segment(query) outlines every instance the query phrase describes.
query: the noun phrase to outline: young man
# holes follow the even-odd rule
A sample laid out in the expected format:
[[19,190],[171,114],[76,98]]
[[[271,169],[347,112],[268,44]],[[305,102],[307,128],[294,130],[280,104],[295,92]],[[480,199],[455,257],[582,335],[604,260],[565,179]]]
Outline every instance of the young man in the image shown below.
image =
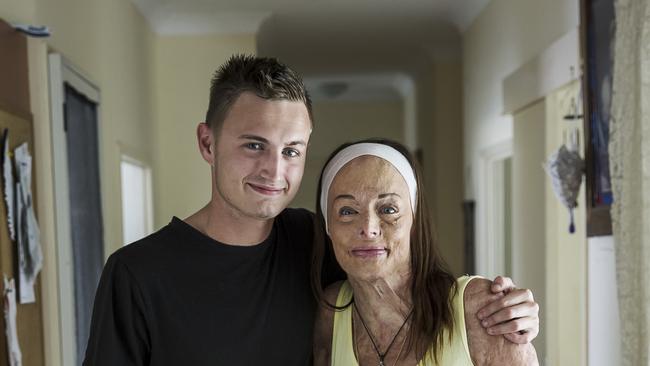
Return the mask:
[[[303,173],[307,147],[312,129],[311,102],[299,75],[274,59],[234,56],[218,70],[212,82],[206,122],[198,124],[197,133],[199,151],[212,170],[212,193],[210,203],[183,221],[174,217],[170,223],[159,231],[116,252],[108,259],[97,291],[89,340],[84,365],[306,365],[311,363],[312,333],[316,305],[311,291],[309,278],[313,215],[307,210],[286,208],[297,192]],[[487,326],[502,323],[492,329],[516,342],[529,342],[538,332],[537,305],[527,290],[516,290],[508,279],[494,285],[495,301],[484,310]],[[322,280],[327,283],[338,279],[336,270]]]

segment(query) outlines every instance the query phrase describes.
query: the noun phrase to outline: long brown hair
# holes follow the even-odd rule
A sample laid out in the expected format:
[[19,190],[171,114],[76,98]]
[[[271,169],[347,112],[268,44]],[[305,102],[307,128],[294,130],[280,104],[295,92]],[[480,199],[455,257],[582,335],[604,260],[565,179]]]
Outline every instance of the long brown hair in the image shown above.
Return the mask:
[[[451,340],[454,319],[453,317],[452,300],[457,291],[455,278],[447,268],[438,251],[426,200],[422,187],[422,175],[419,166],[405,147],[397,142],[385,139],[368,139],[360,141],[343,144],[330,155],[324,166],[340,151],[349,146],[361,143],[376,143],[389,146],[400,152],[409,162],[415,173],[418,191],[416,207],[410,241],[411,263],[411,282],[413,315],[408,337],[408,352],[414,350],[419,357],[431,349],[434,360],[438,361],[438,355],[444,344],[443,331],[447,330]],[[318,186],[316,202],[316,214],[311,275],[312,290],[319,304],[335,311],[342,311],[352,303],[340,307],[325,300],[322,280],[323,276],[323,262],[326,255],[333,255],[332,243],[325,230],[325,221],[320,205],[321,187],[323,172],[321,173]]]

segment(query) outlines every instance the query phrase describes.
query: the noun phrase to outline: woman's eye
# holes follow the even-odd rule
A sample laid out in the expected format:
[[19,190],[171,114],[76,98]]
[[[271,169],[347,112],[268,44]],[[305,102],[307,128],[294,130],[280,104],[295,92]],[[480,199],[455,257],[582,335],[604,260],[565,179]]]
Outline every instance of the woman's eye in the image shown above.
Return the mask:
[[300,156],[300,152],[298,150],[294,149],[285,149],[283,152],[284,155],[290,157],[296,157]]
[[339,210],[339,215],[342,216],[348,216],[356,213],[356,211],[348,207],[344,207]]
[[381,208],[381,213],[384,214],[394,214],[398,212],[396,208],[392,206],[385,206]]

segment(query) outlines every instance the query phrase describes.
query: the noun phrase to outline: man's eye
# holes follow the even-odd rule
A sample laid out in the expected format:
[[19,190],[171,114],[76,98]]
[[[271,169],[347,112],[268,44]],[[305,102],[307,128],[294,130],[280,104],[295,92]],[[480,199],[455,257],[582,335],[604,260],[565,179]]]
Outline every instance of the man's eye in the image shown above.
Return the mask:
[[300,156],[300,152],[298,150],[294,149],[285,149],[283,152],[284,155],[290,157],[296,157]]
[[356,213],[356,211],[351,208],[347,207],[342,207],[339,211],[339,215],[342,216],[347,216],[352,215]]
[[260,143],[252,142],[246,144],[245,147],[252,150],[261,150],[263,149],[263,145]]
[[385,206],[380,209],[380,210],[382,214],[394,214],[398,212],[396,208],[392,206]]

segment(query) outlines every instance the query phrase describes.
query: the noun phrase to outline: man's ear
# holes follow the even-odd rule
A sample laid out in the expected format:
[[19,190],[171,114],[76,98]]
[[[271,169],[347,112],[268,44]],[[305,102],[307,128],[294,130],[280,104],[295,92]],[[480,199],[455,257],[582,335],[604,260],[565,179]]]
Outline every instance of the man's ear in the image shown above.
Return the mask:
[[214,165],[214,137],[212,129],[204,122],[198,124],[196,132],[198,145],[201,154],[204,160],[212,166]]

